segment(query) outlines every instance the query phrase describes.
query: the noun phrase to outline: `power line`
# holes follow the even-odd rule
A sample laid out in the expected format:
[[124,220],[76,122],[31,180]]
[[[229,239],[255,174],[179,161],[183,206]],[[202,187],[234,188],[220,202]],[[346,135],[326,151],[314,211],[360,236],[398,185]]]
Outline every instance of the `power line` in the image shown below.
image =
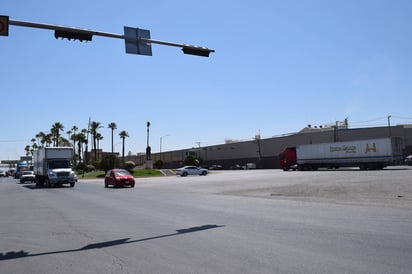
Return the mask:
[[26,140],[28,139],[24,140],[0,140],[0,143],[4,143],[17,142],[30,142],[30,140]]

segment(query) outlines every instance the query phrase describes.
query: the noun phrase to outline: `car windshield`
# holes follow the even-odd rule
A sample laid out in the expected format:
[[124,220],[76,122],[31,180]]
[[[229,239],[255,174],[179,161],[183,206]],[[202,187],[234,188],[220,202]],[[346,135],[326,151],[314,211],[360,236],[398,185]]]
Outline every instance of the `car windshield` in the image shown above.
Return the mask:
[[115,176],[127,176],[131,174],[127,171],[125,170],[121,170],[113,172],[115,173]]

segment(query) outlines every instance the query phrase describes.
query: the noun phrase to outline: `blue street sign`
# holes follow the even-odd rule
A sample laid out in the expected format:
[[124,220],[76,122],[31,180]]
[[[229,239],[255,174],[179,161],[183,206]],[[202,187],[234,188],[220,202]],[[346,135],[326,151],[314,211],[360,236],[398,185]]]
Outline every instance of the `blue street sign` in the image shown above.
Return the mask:
[[152,52],[150,40],[150,31],[148,30],[141,29],[137,28],[133,28],[125,26],[124,29],[125,43],[126,53],[144,55],[152,56]]

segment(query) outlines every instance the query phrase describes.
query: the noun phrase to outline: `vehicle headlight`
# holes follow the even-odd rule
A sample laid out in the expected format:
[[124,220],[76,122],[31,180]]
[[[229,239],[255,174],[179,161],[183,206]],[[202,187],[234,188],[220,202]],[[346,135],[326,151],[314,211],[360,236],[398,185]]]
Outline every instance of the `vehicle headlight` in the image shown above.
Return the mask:
[[55,172],[51,171],[49,171],[49,175],[48,173],[49,177],[56,177],[57,175]]

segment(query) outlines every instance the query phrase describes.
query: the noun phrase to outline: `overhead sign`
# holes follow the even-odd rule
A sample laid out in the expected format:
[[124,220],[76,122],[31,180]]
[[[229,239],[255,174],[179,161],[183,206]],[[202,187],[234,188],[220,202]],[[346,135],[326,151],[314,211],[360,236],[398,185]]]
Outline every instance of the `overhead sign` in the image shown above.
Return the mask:
[[[152,52],[151,43],[146,40],[150,40],[150,31],[148,30],[136,28],[129,27],[125,26],[124,30],[126,53],[133,54],[137,54],[151,56]],[[144,38],[141,41],[140,38]]]
[[9,17],[8,16],[4,16],[0,15],[0,36],[8,36],[9,21]]

